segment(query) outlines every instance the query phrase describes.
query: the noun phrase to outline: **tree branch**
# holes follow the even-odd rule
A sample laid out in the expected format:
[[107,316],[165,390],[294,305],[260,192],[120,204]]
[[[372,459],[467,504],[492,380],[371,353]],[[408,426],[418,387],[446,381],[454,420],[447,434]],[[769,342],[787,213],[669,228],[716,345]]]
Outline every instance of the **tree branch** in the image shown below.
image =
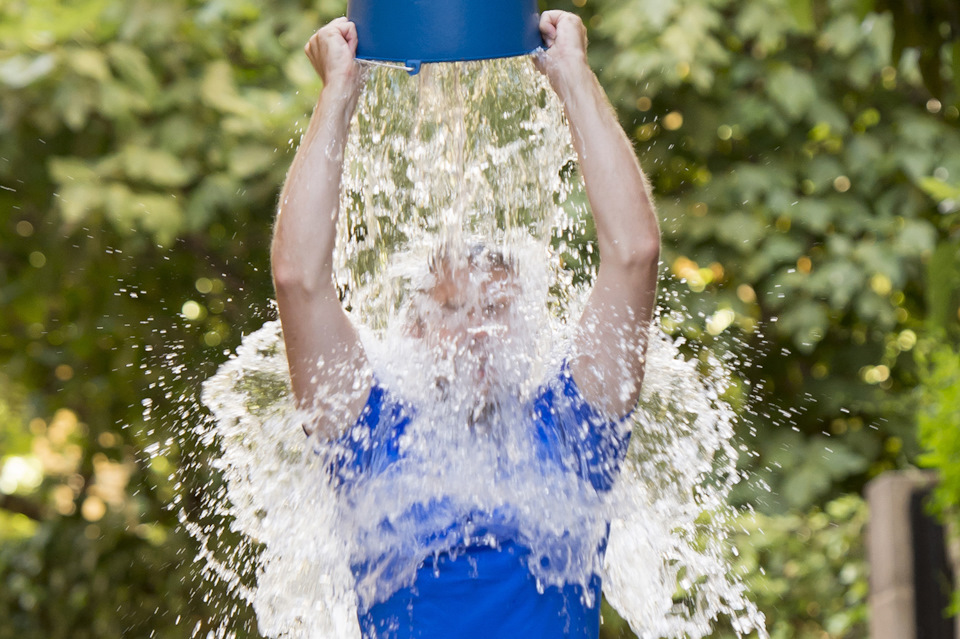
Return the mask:
[[46,507],[19,496],[13,495],[8,495],[0,493],[0,509],[14,513],[23,515],[35,521],[43,521],[46,517]]

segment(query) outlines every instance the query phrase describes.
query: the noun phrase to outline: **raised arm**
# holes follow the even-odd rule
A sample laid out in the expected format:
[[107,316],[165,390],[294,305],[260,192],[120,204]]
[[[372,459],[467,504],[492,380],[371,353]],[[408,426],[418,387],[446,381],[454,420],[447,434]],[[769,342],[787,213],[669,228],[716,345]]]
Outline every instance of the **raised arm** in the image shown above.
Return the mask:
[[355,26],[343,17],[323,27],[308,42],[304,50],[323,81],[323,88],[282,190],[271,251],[271,262],[293,391],[299,407],[316,410],[316,422],[305,427],[309,431],[316,429],[320,437],[331,439],[355,421],[369,392],[370,383],[366,357],[356,331],[341,305],[333,279],[332,265],[339,208],[343,156],[350,122],[361,88],[360,74],[355,59],[357,36]]
[[624,415],[636,404],[643,378],[646,347],[655,302],[660,243],[658,225],[648,186],[631,145],[586,58],[586,31],[579,17],[562,11],[548,11],[541,15],[540,29],[548,48],[538,58],[537,63],[561,99],[571,130],[597,231],[600,265],[595,283],[582,317],[570,362],[572,375],[588,402],[611,414]]

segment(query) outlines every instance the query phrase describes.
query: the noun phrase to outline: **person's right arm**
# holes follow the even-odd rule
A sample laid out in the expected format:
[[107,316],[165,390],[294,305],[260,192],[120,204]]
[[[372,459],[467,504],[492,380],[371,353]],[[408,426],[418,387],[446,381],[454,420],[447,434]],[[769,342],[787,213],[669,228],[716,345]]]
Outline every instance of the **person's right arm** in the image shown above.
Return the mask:
[[343,17],[323,27],[308,42],[304,50],[323,81],[323,87],[308,127],[286,179],[280,199],[271,252],[271,263],[293,392],[299,408],[316,411],[316,422],[305,427],[310,433],[315,429],[324,440],[334,438],[357,419],[370,390],[370,377],[366,357],[356,331],[341,305],[333,279],[333,255],[339,211],[343,158],[350,122],[361,88],[360,72],[355,61],[357,37],[355,26]]

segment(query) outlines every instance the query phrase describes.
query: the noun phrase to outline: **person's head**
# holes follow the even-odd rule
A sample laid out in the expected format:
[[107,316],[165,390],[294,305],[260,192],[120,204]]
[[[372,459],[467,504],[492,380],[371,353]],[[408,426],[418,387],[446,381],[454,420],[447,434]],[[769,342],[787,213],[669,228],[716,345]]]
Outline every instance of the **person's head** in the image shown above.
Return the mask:
[[434,252],[428,261],[428,273],[411,297],[408,313],[408,333],[419,340],[432,356],[427,359],[438,365],[434,375],[438,386],[471,389],[482,395],[487,395],[498,380],[490,379],[495,363],[509,360],[509,351],[516,335],[516,318],[520,286],[515,262],[502,252],[480,244],[458,251],[444,247]]
[[428,260],[429,273],[422,285],[416,289],[412,297],[411,334],[432,346],[474,349],[492,339],[503,337],[510,328],[510,315],[519,292],[515,263],[502,252],[482,245],[475,245],[459,252],[444,247],[435,252]]

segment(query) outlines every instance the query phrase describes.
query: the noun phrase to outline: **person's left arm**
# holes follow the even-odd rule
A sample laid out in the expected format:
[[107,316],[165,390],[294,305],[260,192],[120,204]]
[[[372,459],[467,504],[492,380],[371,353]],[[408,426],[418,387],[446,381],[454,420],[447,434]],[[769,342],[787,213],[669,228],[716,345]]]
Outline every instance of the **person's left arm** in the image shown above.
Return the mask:
[[540,56],[538,63],[562,101],[571,130],[595,223],[600,259],[598,274],[580,322],[569,364],[571,373],[585,399],[607,414],[619,416],[629,413],[637,402],[644,373],[646,347],[655,304],[660,244],[658,224],[648,186],[633,149],[586,58],[586,31],[578,16],[560,11],[547,11],[541,17],[540,29],[549,48]]

